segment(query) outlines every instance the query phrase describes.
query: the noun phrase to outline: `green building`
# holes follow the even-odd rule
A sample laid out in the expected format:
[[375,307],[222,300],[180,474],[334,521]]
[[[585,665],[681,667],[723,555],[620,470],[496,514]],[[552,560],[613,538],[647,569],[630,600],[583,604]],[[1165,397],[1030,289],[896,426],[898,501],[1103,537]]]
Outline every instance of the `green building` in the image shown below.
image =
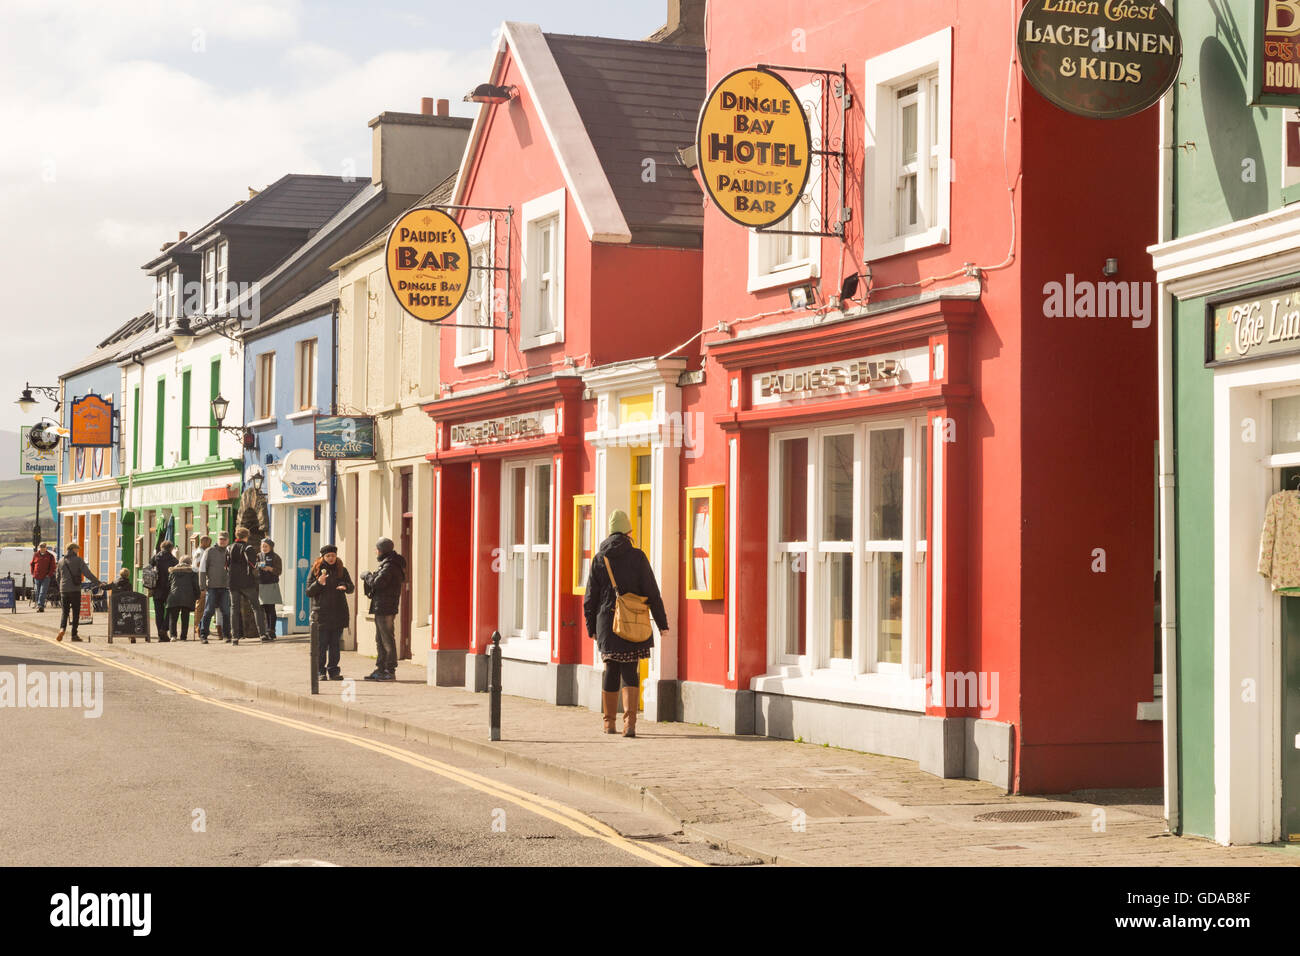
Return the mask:
[[1160,458],[1166,796],[1171,829],[1234,844],[1300,840],[1300,595],[1287,597],[1293,552],[1300,561],[1300,525],[1290,527],[1289,515],[1300,510],[1300,271],[1300,88],[1262,108],[1256,88],[1259,77],[1294,78],[1266,66],[1265,56],[1300,56],[1300,36],[1289,35],[1289,13],[1271,0],[1180,0],[1170,4],[1183,40],[1181,75],[1162,103],[1160,242],[1151,249],[1159,284],[1161,429]]

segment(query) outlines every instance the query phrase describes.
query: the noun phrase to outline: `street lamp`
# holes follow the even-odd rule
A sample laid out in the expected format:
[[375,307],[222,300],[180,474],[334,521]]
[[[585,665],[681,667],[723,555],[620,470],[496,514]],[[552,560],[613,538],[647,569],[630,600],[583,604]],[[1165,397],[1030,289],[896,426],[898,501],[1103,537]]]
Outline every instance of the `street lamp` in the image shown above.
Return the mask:
[[32,386],[28,382],[15,402],[23,413],[30,413],[37,404],[37,399],[32,395],[33,391],[40,392],[42,396],[55,404],[57,410],[59,404],[57,387],[43,386]]
[[35,488],[36,492],[35,511],[35,517],[33,529],[33,550],[38,548],[42,539],[42,531],[39,518],[40,498],[43,480],[41,475],[35,475]]
[[229,401],[219,394],[211,400],[211,410],[218,427],[223,427],[224,420],[228,411]]
[[188,316],[181,316],[176,321],[172,334],[172,343],[178,352],[186,352],[194,342],[195,336]]

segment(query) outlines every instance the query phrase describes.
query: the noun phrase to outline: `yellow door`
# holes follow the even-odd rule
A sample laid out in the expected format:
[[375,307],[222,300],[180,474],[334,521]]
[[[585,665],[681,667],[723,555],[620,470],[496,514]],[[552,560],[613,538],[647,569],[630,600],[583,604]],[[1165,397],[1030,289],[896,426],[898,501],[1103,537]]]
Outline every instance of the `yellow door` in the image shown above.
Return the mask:
[[[631,508],[629,513],[634,544],[648,554],[651,540],[652,518],[652,460],[650,448],[643,447],[631,449]],[[644,710],[644,693],[646,680],[648,676],[648,659],[639,662],[640,684],[639,709]]]

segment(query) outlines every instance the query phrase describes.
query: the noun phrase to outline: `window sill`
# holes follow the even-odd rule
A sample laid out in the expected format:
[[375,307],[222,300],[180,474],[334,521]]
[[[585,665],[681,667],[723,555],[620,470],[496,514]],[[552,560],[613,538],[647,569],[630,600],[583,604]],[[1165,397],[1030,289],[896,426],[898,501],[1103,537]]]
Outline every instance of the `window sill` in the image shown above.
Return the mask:
[[300,411],[285,415],[286,420],[291,421],[298,421],[316,416],[319,412],[319,408],[314,407]]
[[521,345],[522,350],[528,350],[563,343],[564,339],[562,334],[558,332],[552,332],[544,334],[530,337],[526,344]]
[[855,675],[825,671],[810,677],[788,674],[795,668],[781,667],[751,680],[751,689],[758,692],[811,699],[925,713],[925,683],[923,679],[911,679],[903,676],[871,673]]
[[771,289],[790,286],[819,277],[820,270],[818,264],[814,262],[805,263],[762,275],[750,274],[747,285],[747,291],[751,293]]
[[508,659],[540,663],[550,663],[549,641],[540,638],[528,639],[516,637],[502,641],[500,645],[502,657]]
[[276,417],[273,416],[251,421],[247,423],[246,427],[251,428],[257,428],[274,425],[277,421]]
[[924,232],[898,237],[874,243],[864,249],[864,261],[869,262],[938,245],[947,245],[949,240],[947,227],[935,227]]
[[1150,702],[1138,702],[1136,710],[1136,719],[1140,721],[1162,721],[1163,717],[1163,703],[1162,699],[1158,698]]
[[461,368],[484,363],[490,363],[493,359],[492,351],[478,351],[462,356],[458,355],[454,360],[454,367]]

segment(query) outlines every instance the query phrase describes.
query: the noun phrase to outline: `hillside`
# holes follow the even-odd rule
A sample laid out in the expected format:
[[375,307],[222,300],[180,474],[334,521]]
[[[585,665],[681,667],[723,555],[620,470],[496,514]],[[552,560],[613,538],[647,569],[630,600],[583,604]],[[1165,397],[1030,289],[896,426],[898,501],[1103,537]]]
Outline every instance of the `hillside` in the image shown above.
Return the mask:
[[[36,508],[36,481],[31,477],[19,477],[0,481],[0,545],[30,545]],[[55,541],[57,530],[50,515],[47,498],[42,487],[40,498],[40,521],[43,535],[47,541]],[[13,441],[15,449],[17,440],[15,435]]]

